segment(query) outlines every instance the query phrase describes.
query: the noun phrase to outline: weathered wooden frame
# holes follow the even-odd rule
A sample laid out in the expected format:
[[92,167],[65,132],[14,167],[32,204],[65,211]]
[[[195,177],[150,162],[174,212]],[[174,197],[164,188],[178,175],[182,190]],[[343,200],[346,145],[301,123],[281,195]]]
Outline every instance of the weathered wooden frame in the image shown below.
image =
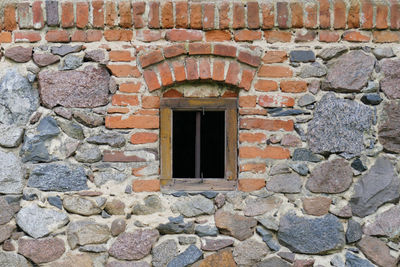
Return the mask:
[[[160,107],[160,136],[161,184],[163,190],[180,190],[197,191],[210,190],[223,191],[236,189],[237,173],[237,153],[238,131],[237,98],[166,98],[161,100]],[[174,110],[209,111],[225,111],[225,179],[196,179],[190,178],[184,179],[172,178],[172,172],[173,161],[172,154],[172,121],[173,123],[172,115]]]

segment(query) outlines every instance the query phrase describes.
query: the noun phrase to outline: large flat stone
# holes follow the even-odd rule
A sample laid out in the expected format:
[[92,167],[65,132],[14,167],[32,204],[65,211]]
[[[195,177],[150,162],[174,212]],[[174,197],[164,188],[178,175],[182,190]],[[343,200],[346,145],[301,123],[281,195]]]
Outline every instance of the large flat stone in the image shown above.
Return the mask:
[[379,266],[389,267],[393,267],[397,266],[397,259],[390,255],[390,250],[388,246],[384,242],[377,238],[368,236],[364,236],[357,244],[357,246],[365,255],[371,261]]
[[198,249],[195,245],[190,245],[186,250],[173,259],[168,263],[167,267],[185,267],[190,265],[194,263],[200,259],[203,255],[202,251]]
[[396,101],[391,101],[386,103],[385,103],[379,126],[378,138],[384,149],[389,152],[400,153],[400,104]]
[[101,67],[97,68],[91,67],[87,67],[81,71],[74,70],[68,71],[43,71],[39,73],[38,77],[40,89],[40,95],[43,105],[47,107],[52,108],[58,105],[66,107],[80,107],[82,108],[104,106],[108,103],[109,84],[110,76],[106,69]]
[[24,185],[24,172],[22,168],[22,165],[19,159],[11,152],[7,153],[0,150],[0,193],[5,194],[19,194],[22,192]]
[[102,212],[101,205],[102,203],[97,203],[96,199],[77,196],[64,196],[63,203],[64,208],[69,212],[86,216],[94,215],[99,214]]
[[90,244],[101,244],[107,242],[110,237],[110,231],[107,225],[99,224],[91,220],[81,220],[79,221],[74,221],[68,225],[67,234],[67,239],[69,246],[73,249],[80,245],[82,246]]
[[193,217],[205,214],[209,214],[210,215],[214,213],[215,212],[214,205],[213,201],[206,198],[200,195],[195,195],[197,196],[189,197],[183,197],[176,201],[172,207],[172,209],[177,211],[186,217]]

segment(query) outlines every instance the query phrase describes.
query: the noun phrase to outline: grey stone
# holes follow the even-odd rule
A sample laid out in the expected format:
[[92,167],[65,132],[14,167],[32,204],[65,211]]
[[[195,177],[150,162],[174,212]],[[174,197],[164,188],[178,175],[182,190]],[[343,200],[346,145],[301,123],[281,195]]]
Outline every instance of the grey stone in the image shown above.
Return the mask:
[[367,170],[367,168],[364,164],[360,158],[355,159],[351,164],[351,167],[356,170],[360,172],[363,172]]
[[126,227],[126,223],[124,219],[120,218],[114,220],[111,225],[111,233],[113,236],[117,236],[123,232],[125,231]]
[[212,191],[203,191],[205,192],[201,192],[200,194],[209,199],[211,199],[215,198],[218,194],[218,192]]
[[127,179],[127,175],[123,173],[115,172],[111,172],[111,171],[109,172],[99,172],[95,174],[94,182],[96,186],[100,186],[108,182],[109,181],[115,181],[119,183],[120,183],[126,180]]
[[199,237],[210,236],[217,236],[219,232],[218,233],[218,228],[214,227],[216,226],[204,225],[196,225],[195,228],[195,234],[199,236]]
[[348,222],[348,226],[346,232],[346,239],[347,243],[351,243],[356,242],[361,239],[362,235],[362,232],[361,225],[357,222],[352,219],[351,218]]
[[62,201],[60,197],[58,196],[50,196],[46,198],[48,199],[46,200],[50,203],[49,204],[58,208],[61,210],[62,210]]
[[178,236],[178,241],[180,245],[186,245],[195,244],[197,241],[197,237],[195,236]]
[[269,212],[276,211],[282,203],[282,199],[279,197],[274,195],[264,198],[247,198],[245,202],[244,213],[245,216],[254,216],[261,215],[267,212]]
[[271,230],[278,231],[279,227],[279,223],[278,218],[270,214],[265,214],[254,218],[262,225],[266,228]]
[[266,259],[256,264],[255,267],[290,267],[293,266],[286,261],[278,257],[274,256]]
[[374,222],[367,223],[364,225],[363,232],[368,235],[375,236],[383,236],[387,237],[395,242],[397,242],[400,238],[400,231],[399,233],[400,225],[400,206],[397,205],[377,215]]
[[27,79],[19,74],[16,69],[8,69],[0,82],[0,124],[19,126],[25,125],[28,121],[32,113],[37,110],[39,103],[39,99],[37,90],[33,89],[31,85]]
[[155,267],[162,267],[167,265],[172,259],[178,255],[178,249],[176,241],[172,239],[169,239],[156,246],[152,249],[152,265]]
[[361,92],[366,93],[371,93],[378,92],[380,88],[380,86],[379,82],[375,81],[368,81],[368,82],[367,86],[362,89]]
[[30,61],[32,57],[32,47],[28,47],[16,46],[14,47],[13,47],[6,49],[4,54],[6,58],[8,58],[16,62],[20,63],[24,63]]
[[99,253],[106,252],[107,250],[107,248],[103,245],[87,245],[79,247],[79,251],[86,252]]
[[14,225],[8,224],[4,224],[6,225],[0,225],[0,244],[4,242],[5,240],[9,239],[12,233],[16,228],[16,226]]
[[20,158],[21,156],[23,162],[30,162],[35,163],[50,162],[56,160],[55,156],[50,155],[47,149],[45,141],[51,138],[44,137],[40,135],[28,136],[30,135],[25,135],[24,142],[22,147],[20,151]]
[[195,195],[197,196],[189,197],[183,197],[178,200],[174,204],[171,208],[177,211],[186,217],[193,217],[205,214],[210,214],[208,215],[214,214],[215,210],[213,201],[206,198],[200,195]]
[[147,262],[129,261],[112,261],[107,264],[106,267],[150,267],[150,266]]
[[5,194],[21,194],[24,186],[24,173],[22,165],[19,159],[11,152],[7,153],[0,150],[0,193]]
[[348,48],[344,46],[336,47],[331,47],[323,49],[316,55],[324,60],[329,60],[342,54],[348,51]]
[[234,247],[233,254],[236,263],[240,266],[253,266],[257,263],[268,254],[269,250],[266,244],[258,242],[258,241],[251,239],[249,239],[245,241],[240,243],[236,246]]
[[301,70],[299,74],[300,77],[302,78],[321,77],[327,74],[327,70],[326,67],[318,62],[315,62],[309,65],[304,65]]
[[7,148],[13,148],[17,147],[21,144],[23,135],[25,130],[21,127],[16,127],[12,125],[8,125],[0,124],[0,146]]
[[169,217],[169,222],[164,224],[161,224],[157,226],[157,230],[162,234],[179,234],[184,233],[189,234],[193,234],[195,226],[193,222],[189,222],[185,223],[183,219],[183,216],[179,216],[175,218]]
[[74,166],[70,166],[58,164],[48,164],[46,165],[40,165],[34,168],[30,174],[28,182],[28,186],[37,188],[43,191],[56,191],[60,192],[75,191],[84,190],[88,189],[86,175],[85,171],[82,167]]
[[21,267],[31,267],[32,265],[22,256],[13,252],[8,252],[0,251],[0,266],[4,266]]
[[96,50],[85,51],[84,59],[88,61],[101,62],[103,62],[105,59],[105,53],[104,51],[100,49],[96,49]]
[[359,50],[355,50],[341,56],[328,65],[328,72],[325,80],[323,84],[323,90],[332,90],[338,92],[360,92],[362,88],[366,85],[374,68],[375,62],[375,58]]
[[309,50],[293,50],[295,51],[291,51],[289,56],[291,62],[314,62],[315,60],[315,55],[313,51]]
[[62,57],[68,54],[78,52],[82,50],[82,45],[71,46],[69,45],[62,45],[58,47],[51,47],[51,53],[57,55],[62,56]]
[[65,133],[70,137],[75,139],[82,140],[85,138],[84,134],[83,129],[80,125],[74,122],[58,119],[58,123],[63,132]]
[[234,243],[233,239],[212,239],[204,238],[206,239],[202,239],[201,245],[201,249],[205,251],[217,251],[222,249],[233,245]]
[[368,105],[379,105],[383,100],[380,96],[379,94],[366,94],[365,96],[364,94],[360,100],[365,104]]
[[285,174],[272,176],[269,181],[268,181],[266,186],[268,190],[278,193],[298,193],[301,191],[302,185],[302,181],[301,177],[297,174],[293,173],[289,174]]
[[146,215],[158,212],[161,212],[163,209],[161,202],[161,199],[156,195],[151,195],[144,198],[144,204],[137,204],[133,206],[132,210],[132,214],[139,215]]
[[338,218],[330,214],[314,219],[309,219],[305,217],[300,217],[291,212],[289,212],[280,218],[280,225],[278,235],[279,242],[288,248],[293,252],[297,253],[312,254],[325,254],[343,247],[345,243],[345,239],[343,227]]
[[296,109],[288,109],[290,110],[286,110],[279,112],[275,112],[271,113],[272,115],[272,117],[278,117],[289,116],[293,116],[305,114],[310,114],[310,112],[308,111]]
[[62,64],[59,69],[62,70],[73,70],[79,68],[83,63],[83,56],[81,56],[70,54],[71,55],[67,55],[63,60]]
[[33,55],[33,59],[36,64],[41,67],[45,67],[46,66],[51,65],[60,61],[60,59],[58,56],[48,53],[39,53],[35,52]]
[[308,124],[307,140],[310,148],[314,153],[342,153],[342,155],[355,156],[359,155],[364,148],[363,133],[370,129],[373,121],[373,112],[369,107],[351,100],[340,99],[331,93],[324,95],[317,105],[315,110],[313,119]]
[[109,84],[110,76],[106,69],[102,67],[96,68],[92,66],[88,66],[83,70],[58,71],[46,70],[40,72],[38,78],[41,98],[42,102],[45,107],[52,108],[58,105],[66,107],[72,107],[83,108],[103,106],[108,103]]
[[312,104],[316,102],[316,100],[314,96],[309,94],[304,94],[306,95],[301,96],[298,101],[297,104],[302,107],[305,106]]
[[55,1],[49,0],[47,1],[46,2],[46,11],[47,19],[46,19],[48,27],[49,26],[55,26],[59,25],[59,16],[58,5],[58,1]]
[[330,262],[331,265],[335,267],[346,267],[344,262],[341,257],[337,254],[338,255],[334,255],[334,258],[333,256]]
[[314,154],[313,152],[308,149],[304,148],[299,148],[295,149],[293,154],[292,156],[292,160],[295,161],[302,161],[315,162],[319,162],[324,159],[323,158],[322,156]]
[[386,203],[394,203],[398,201],[400,196],[399,193],[400,181],[393,165],[390,160],[380,157],[375,162],[375,164],[370,168],[369,172],[363,175],[354,186],[354,193],[350,201],[350,203],[353,214],[360,217],[364,217],[373,213],[381,206]]
[[184,267],[192,264],[201,259],[203,255],[202,251],[198,249],[195,245],[190,245],[186,250],[170,261],[167,265],[167,267]]
[[342,159],[336,159],[322,163],[315,168],[314,168],[306,184],[306,188],[312,192],[317,193],[340,193],[345,191],[351,186],[352,182],[353,172],[349,164],[346,160]]
[[104,120],[103,116],[98,115],[90,112],[79,111],[75,111],[73,114],[73,117],[80,123],[88,127],[92,128],[100,126],[104,124]]
[[384,105],[383,113],[381,117],[381,121],[379,125],[378,135],[378,139],[386,151],[397,153],[400,153],[400,104],[395,101],[390,101]]
[[116,133],[111,133],[107,134],[101,134],[89,137],[86,141],[89,143],[95,144],[98,145],[108,145],[112,147],[119,148],[123,147],[125,145],[126,141],[123,135],[120,135]]
[[392,48],[390,47],[377,47],[372,50],[374,51],[372,51],[376,58],[379,60],[383,58],[387,58],[394,57],[395,55]]
[[63,205],[66,210],[71,213],[74,213],[87,216],[99,214],[102,212],[101,205],[99,205],[96,201],[91,198],[87,198],[76,196],[64,196],[63,201]]
[[272,251],[279,251],[281,247],[280,246],[273,238],[273,236],[271,232],[267,230],[260,226],[257,226],[256,229],[257,233],[262,237],[262,239]]
[[49,139],[50,138],[55,137],[60,133],[60,129],[58,127],[57,121],[53,118],[49,116],[45,116],[40,122],[37,128],[38,133],[39,131],[39,136],[40,136],[45,140]]
[[363,259],[350,252],[346,252],[345,256],[346,258],[346,267],[374,267],[374,265],[368,260],[367,259]]
[[92,244],[100,244],[105,243],[109,240],[110,236],[110,231],[107,225],[99,224],[94,221],[90,220],[78,220],[80,221],[75,221],[69,224],[67,230],[67,239],[69,246],[73,249],[80,245],[82,246]]
[[78,162],[87,163],[94,163],[100,161],[102,158],[102,154],[100,150],[97,146],[89,144],[82,144],[84,145],[80,145],[76,151],[75,158]]
[[302,176],[306,176],[308,174],[309,170],[309,169],[306,163],[300,162],[290,162],[289,165],[291,169]]
[[2,225],[8,223],[14,216],[15,212],[13,208],[7,201],[5,197],[0,197],[0,225]]
[[270,170],[269,175],[273,176],[276,175],[283,174],[287,174],[291,172],[288,164],[286,163],[279,163],[274,165],[273,165]]
[[45,236],[67,224],[69,221],[68,215],[66,213],[50,209],[45,208],[41,208],[35,204],[22,208],[18,213],[16,217],[16,221],[18,226],[26,233],[35,238],[39,238]]

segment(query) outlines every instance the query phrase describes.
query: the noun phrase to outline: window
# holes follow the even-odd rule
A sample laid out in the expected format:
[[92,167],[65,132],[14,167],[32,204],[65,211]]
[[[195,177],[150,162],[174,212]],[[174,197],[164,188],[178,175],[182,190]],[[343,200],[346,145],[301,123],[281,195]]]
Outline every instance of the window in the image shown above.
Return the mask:
[[161,100],[161,131],[161,148],[161,182],[164,188],[178,190],[232,190],[236,188],[237,170],[237,99],[205,98],[168,98]]

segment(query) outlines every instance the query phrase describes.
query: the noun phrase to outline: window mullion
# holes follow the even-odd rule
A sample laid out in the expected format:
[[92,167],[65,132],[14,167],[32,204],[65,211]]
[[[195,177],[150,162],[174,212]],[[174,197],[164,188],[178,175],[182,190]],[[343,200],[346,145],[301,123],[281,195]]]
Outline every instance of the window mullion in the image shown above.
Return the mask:
[[195,147],[195,178],[201,178],[201,133],[201,113],[202,112],[198,111],[196,113],[196,128]]

